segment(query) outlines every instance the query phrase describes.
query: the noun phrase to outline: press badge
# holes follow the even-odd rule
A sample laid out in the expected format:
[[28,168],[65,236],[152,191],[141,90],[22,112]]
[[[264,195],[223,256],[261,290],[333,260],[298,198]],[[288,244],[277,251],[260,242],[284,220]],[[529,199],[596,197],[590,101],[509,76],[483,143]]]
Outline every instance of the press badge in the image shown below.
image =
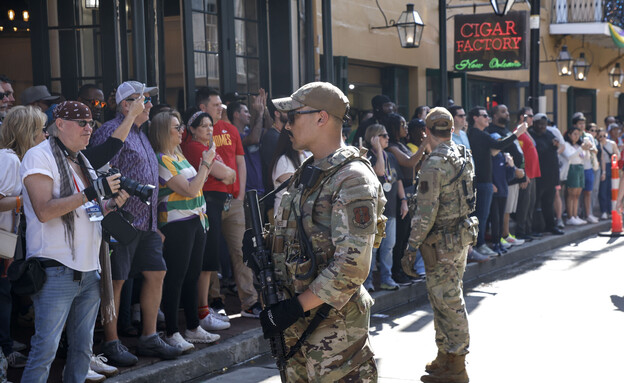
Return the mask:
[[96,203],[89,201],[83,205],[91,222],[98,222],[104,219],[100,206]]

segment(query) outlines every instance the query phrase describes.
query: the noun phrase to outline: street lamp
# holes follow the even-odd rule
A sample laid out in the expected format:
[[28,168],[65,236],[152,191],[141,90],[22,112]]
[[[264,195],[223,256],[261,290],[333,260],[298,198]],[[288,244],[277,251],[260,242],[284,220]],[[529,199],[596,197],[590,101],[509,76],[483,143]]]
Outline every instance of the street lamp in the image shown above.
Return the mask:
[[609,80],[611,87],[617,88],[621,87],[624,80],[624,72],[622,72],[621,68],[619,63],[616,63],[614,67],[610,70],[609,75]]
[[500,2],[497,0],[490,0],[493,9],[495,14],[499,16],[503,16],[507,14],[510,10],[514,4],[515,0],[505,0],[504,5],[501,9],[498,4]]
[[578,60],[575,60],[573,66],[572,65],[575,80],[580,81],[586,81],[587,77],[591,64],[587,63],[585,59],[585,53],[581,52]]
[[558,58],[555,60],[558,71],[559,76],[568,76],[572,75],[572,68],[574,61],[571,56],[568,50],[566,45],[563,45],[559,54]]
[[421,40],[424,27],[424,24],[418,12],[414,10],[414,4],[410,3],[406,4],[406,11],[403,11],[397,21],[392,20],[388,21],[383,11],[379,5],[377,0],[377,5],[384,18],[386,25],[375,27],[371,26],[370,29],[384,29],[396,27],[399,37],[401,47],[406,48],[415,48],[419,47]]

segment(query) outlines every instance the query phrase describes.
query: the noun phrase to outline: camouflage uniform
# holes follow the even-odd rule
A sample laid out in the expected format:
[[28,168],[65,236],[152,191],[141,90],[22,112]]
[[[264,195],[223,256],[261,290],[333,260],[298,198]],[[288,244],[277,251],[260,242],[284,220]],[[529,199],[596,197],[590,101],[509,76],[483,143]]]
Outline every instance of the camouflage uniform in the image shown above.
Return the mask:
[[[447,354],[463,355],[468,353],[469,337],[467,314],[462,293],[462,280],[466,265],[468,249],[476,237],[476,219],[467,217],[471,212],[464,199],[474,197],[472,186],[474,171],[471,165],[471,156],[465,147],[457,145],[449,140],[439,144],[423,164],[419,174],[419,184],[416,196],[416,209],[413,217],[408,249],[404,260],[409,261],[415,257],[416,250],[420,248],[425,264],[427,290],[434,314],[434,324],[438,349]],[[460,178],[451,183],[451,181],[460,171],[463,161],[468,161]],[[467,187],[462,186],[462,179],[469,180]],[[463,191],[468,190],[468,197]]]
[[[312,164],[313,158],[308,159],[293,176],[293,181],[283,196],[275,221],[276,226],[272,246],[276,276],[281,286],[282,299],[292,297],[309,289],[326,303],[332,306],[328,316],[305,341],[301,349],[287,364],[288,382],[376,382],[377,372],[368,336],[370,309],[374,301],[362,286],[370,268],[372,250],[377,228],[376,222],[381,215],[385,201],[383,190],[366,158],[355,147],[344,147],[314,164],[324,172],[315,186],[308,189],[297,188],[300,171],[308,164]],[[316,263],[315,271],[305,281],[294,277],[304,274],[311,268],[311,261],[300,254],[296,218],[299,214],[315,255]],[[317,306],[307,317],[300,319],[286,330],[284,334],[287,347],[292,347],[300,337],[319,308]]]
[[8,363],[6,358],[1,349],[0,352],[0,383],[8,382],[7,381],[7,373]]

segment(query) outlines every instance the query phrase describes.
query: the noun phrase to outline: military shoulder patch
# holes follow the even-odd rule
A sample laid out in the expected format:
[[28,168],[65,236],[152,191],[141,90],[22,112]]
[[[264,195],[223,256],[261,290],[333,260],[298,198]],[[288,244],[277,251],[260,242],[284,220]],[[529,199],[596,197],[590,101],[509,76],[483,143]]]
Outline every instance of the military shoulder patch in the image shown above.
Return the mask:
[[359,206],[357,207],[353,207],[352,223],[357,227],[363,229],[369,227],[372,221],[372,218],[370,213],[369,206]]
[[421,181],[420,183],[419,181],[418,189],[419,193],[424,194],[426,194],[429,190],[429,188],[428,181]]

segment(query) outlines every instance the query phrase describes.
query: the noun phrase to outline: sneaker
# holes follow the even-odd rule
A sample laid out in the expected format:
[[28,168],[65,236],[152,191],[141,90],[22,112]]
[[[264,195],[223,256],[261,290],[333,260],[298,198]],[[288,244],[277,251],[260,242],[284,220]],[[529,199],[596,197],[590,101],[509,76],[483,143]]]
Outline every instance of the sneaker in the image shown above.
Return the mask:
[[467,259],[467,261],[473,263],[471,262],[481,263],[485,262],[491,259],[489,256],[484,255],[473,249],[469,253]]
[[8,366],[14,368],[24,368],[26,365],[28,358],[24,355],[17,351],[13,351],[13,352],[9,354],[6,358],[8,363]]
[[565,227],[564,223],[562,219],[557,219],[556,225],[559,229],[563,229]]
[[108,378],[106,376],[96,372],[90,368],[89,368],[85,379],[85,383],[97,383],[102,382]]
[[590,223],[597,223],[599,222],[597,218],[595,216],[591,215],[587,217],[587,222]]
[[221,298],[215,298],[210,305],[210,309],[211,313],[213,311],[224,316],[228,315],[226,313],[224,304]]
[[581,217],[576,217],[576,218],[579,223],[579,225],[583,225],[588,223],[589,222],[585,220],[580,218]]
[[194,349],[194,345],[188,341],[184,339],[180,333],[176,332],[171,336],[167,336],[164,338],[164,342],[173,347],[179,349],[183,353],[187,352]]
[[227,315],[218,313],[218,312],[211,310],[209,314],[213,316],[219,320],[230,323],[230,319]]
[[508,243],[505,239],[501,238],[500,243],[500,244],[502,248],[507,249],[511,248],[512,244]]
[[204,330],[202,326],[198,326],[195,330],[185,330],[184,336],[188,342],[197,343],[212,343],[220,339],[220,335],[211,333]]
[[12,347],[14,351],[23,351],[27,349],[27,345],[15,340],[13,340]]
[[413,280],[408,276],[401,270],[399,272],[393,273],[392,278],[397,284],[401,286],[405,286],[409,285],[413,283]]
[[511,234],[506,238],[504,239],[506,242],[514,246],[518,246],[523,244],[526,242],[522,239],[518,238],[515,236]]
[[207,331],[224,330],[230,328],[231,324],[229,322],[223,321],[219,319],[211,313],[207,315],[202,319],[200,319],[200,327]]
[[[600,216],[600,220],[608,220],[609,218],[607,213],[605,212]],[[15,350],[15,345],[14,348]]]
[[566,223],[569,226],[577,226],[581,224],[577,218],[576,217],[572,217],[568,219]]
[[259,318],[259,316],[262,310],[262,308],[259,302],[256,302],[254,305],[245,310],[241,310],[241,316],[251,318]]
[[176,347],[171,346],[163,341],[158,334],[154,334],[146,337],[142,336],[140,337],[137,345],[137,354],[143,356],[158,357],[162,359],[174,359],[182,354],[182,350]]
[[492,256],[499,255],[491,249],[484,243],[483,245],[479,246],[476,250],[483,255],[490,256]]
[[119,367],[126,367],[135,365],[138,361],[137,357],[128,351],[127,347],[126,347],[118,340],[111,341],[104,343],[102,349],[102,353],[107,359],[107,363]]
[[96,373],[103,375],[107,377],[111,377],[117,375],[120,371],[115,367],[111,366],[105,363],[108,361],[106,357],[103,356],[103,354],[96,355],[92,354],[90,362],[90,369]]
[[397,290],[399,289],[399,285],[392,279],[389,279],[381,283],[380,287],[382,290],[393,291]]

